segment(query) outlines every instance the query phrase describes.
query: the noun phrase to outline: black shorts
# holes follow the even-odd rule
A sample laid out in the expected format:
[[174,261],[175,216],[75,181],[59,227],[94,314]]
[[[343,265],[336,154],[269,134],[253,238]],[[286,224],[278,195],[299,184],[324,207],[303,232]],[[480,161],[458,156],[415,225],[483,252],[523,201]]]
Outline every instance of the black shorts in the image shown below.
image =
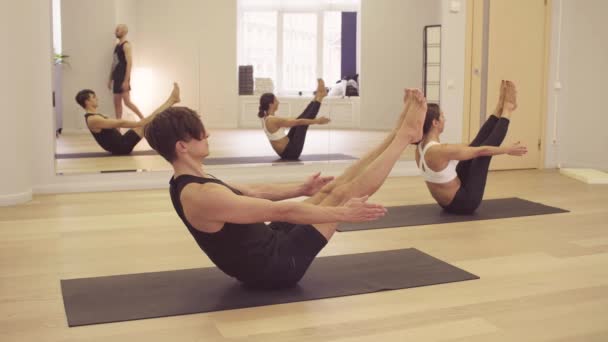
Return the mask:
[[114,155],[127,155],[131,153],[136,145],[141,141],[142,137],[139,136],[133,129],[129,129],[121,138],[120,142],[111,148],[111,149],[108,151]]
[[125,90],[122,89],[122,85],[124,81],[125,75],[124,73],[115,73],[112,78],[113,82],[113,93],[116,94],[122,94],[122,93],[127,91],[131,91],[130,82],[128,85],[127,89]]
[[272,222],[269,227],[277,233],[277,246],[276,253],[269,259],[269,263],[265,269],[264,274],[254,281],[249,282],[245,282],[245,285],[256,288],[263,289],[275,289],[291,287],[296,285],[304,275],[319,252],[324,248],[328,241],[317,229],[310,225],[300,225],[283,222]]

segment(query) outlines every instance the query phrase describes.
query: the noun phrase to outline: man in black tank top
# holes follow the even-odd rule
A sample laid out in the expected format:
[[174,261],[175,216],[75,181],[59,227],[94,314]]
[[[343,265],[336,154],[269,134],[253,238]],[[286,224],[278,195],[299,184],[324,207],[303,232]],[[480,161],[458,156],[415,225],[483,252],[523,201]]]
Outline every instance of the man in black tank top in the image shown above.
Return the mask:
[[114,49],[113,60],[108,83],[108,88],[113,91],[114,97],[115,114],[117,119],[122,119],[123,109],[122,105],[123,101],[127,107],[131,109],[140,119],[143,119],[143,115],[137,107],[130,99],[130,94],[131,88],[130,83],[130,79],[133,63],[131,43],[126,40],[128,29],[127,25],[121,24],[115,28],[115,35],[118,40],[118,42]]
[[[204,159],[209,153],[208,139],[209,135],[197,113],[185,107],[172,107],[157,115],[147,126],[144,134],[150,145],[172,165],[175,174],[170,181],[170,194],[175,210],[199,246],[218,268],[227,274],[252,287],[271,289],[293,286],[303,277],[309,266],[334,233],[339,222],[358,222],[374,220],[384,215],[386,211],[381,205],[367,203],[367,197],[377,191],[408,144],[419,141],[422,136],[422,129],[426,112],[426,101],[419,90],[407,91],[405,99],[405,107],[394,129],[390,132],[382,143],[352,165],[340,177],[322,177],[317,173],[301,184],[295,185],[261,184],[254,185],[228,184],[206,173],[204,169]],[[282,200],[301,196],[310,196],[302,202]]]
[[[174,84],[173,91],[165,103],[149,116],[137,122],[120,119],[111,119],[97,112],[98,102],[96,95],[92,90],[86,89],[80,91],[76,96],[76,102],[86,111],[85,116],[86,123],[89,130],[99,145],[105,150],[115,155],[125,155],[130,154],[135,146],[144,136],[144,127],[159,113],[172,106],[180,101],[180,93],[178,85]],[[119,128],[131,128],[123,135],[119,130]]]

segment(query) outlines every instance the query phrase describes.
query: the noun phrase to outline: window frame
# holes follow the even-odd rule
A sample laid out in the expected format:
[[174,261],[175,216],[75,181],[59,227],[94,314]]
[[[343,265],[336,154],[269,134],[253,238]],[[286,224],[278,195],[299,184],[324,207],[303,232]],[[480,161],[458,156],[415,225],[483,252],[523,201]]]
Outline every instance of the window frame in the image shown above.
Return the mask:
[[[243,38],[245,35],[243,20],[245,14],[253,12],[276,12],[276,17],[277,35],[276,40],[277,44],[276,49],[276,59],[277,63],[275,77],[273,80],[275,90],[275,94],[282,96],[292,96],[305,95],[312,95],[314,84],[309,89],[295,90],[287,90],[283,83],[284,63],[283,59],[284,53],[283,39],[284,27],[283,23],[285,14],[315,14],[317,25],[317,37],[316,78],[321,77],[324,73],[324,57],[325,51],[324,47],[325,33],[325,12],[338,12],[353,11],[353,8],[335,8],[323,6],[315,10],[311,9],[292,9],[265,7],[261,8],[239,8],[237,22],[239,35],[237,42],[238,61],[239,65],[245,65],[245,50],[243,42]],[[361,13],[358,9],[355,12]]]

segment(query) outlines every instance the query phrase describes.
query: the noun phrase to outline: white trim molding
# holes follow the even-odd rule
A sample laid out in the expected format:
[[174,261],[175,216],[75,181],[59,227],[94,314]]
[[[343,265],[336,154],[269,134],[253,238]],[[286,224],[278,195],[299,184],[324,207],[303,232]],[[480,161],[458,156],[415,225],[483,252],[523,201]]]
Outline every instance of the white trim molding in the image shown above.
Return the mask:
[[31,190],[25,192],[14,194],[4,195],[0,196],[0,207],[9,206],[11,206],[21,204],[31,201],[32,199],[33,194]]
[[[172,171],[149,171],[143,172],[98,173],[71,175],[56,175],[56,183],[34,186],[34,193],[40,194],[88,192],[100,192],[138,190],[161,189],[168,188]],[[272,175],[273,182],[280,183],[303,181],[307,177],[316,172],[329,176],[338,176],[354,161],[332,161],[328,162],[294,163],[294,165],[266,165],[254,164],[236,167],[232,166],[210,166],[205,168],[206,172],[228,182],[249,183],[255,183],[268,182],[269,175]],[[414,161],[398,161],[388,177],[418,176],[419,172]]]

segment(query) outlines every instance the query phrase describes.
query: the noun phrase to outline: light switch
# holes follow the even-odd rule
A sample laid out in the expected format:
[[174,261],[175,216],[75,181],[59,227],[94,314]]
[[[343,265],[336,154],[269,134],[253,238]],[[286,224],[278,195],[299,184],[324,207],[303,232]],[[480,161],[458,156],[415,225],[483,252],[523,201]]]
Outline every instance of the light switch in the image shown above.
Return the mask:
[[458,0],[451,0],[450,3],[450,12],[455,13],[459,13],[461,9],[461,2]]

